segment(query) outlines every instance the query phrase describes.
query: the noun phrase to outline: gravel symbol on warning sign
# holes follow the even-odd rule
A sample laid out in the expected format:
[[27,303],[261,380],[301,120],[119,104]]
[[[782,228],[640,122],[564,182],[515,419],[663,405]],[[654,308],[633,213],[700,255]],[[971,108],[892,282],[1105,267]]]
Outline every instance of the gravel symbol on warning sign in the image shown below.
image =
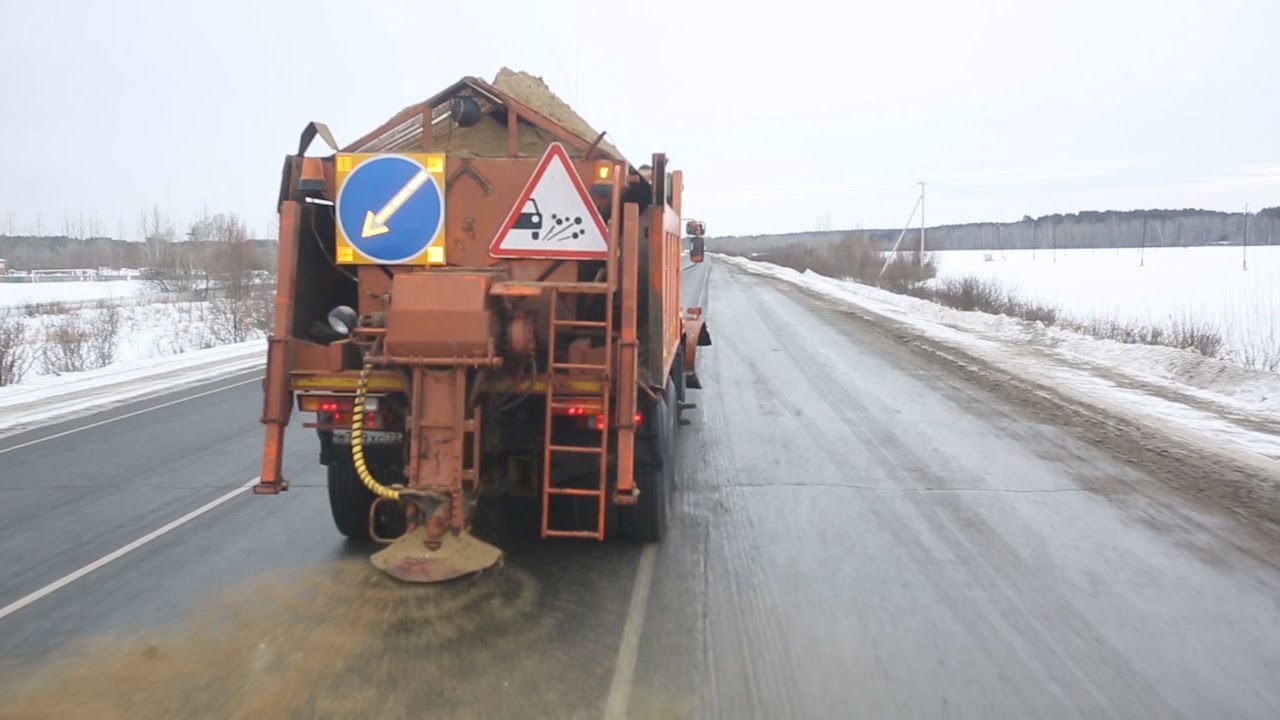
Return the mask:
[[547,150],[491,245],[490,252],[496,257],[528,257],[576,259],[604,257],[608,248],[605,225],[594,206],[580,177],[571,164],[563,146],[555,142]]

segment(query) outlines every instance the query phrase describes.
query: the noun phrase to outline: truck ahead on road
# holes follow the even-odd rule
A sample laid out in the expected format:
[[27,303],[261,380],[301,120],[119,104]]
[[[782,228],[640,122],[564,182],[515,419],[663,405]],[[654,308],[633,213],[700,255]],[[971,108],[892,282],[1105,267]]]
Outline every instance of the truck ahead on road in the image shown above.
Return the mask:
[[[487,498],[524,497],[537,508],[541,537],[661,541],[677,472],[676,437],[690,389],[701,387],[695,370],[697,348],[710,344],[705,315],[704,223],[682,219],[682,174],[659,152],[639,170],[536,78],[504,68],[492,83],[468,76],[341,149],[323,124],[307,125],[297,153],[285,159],[279,195],[279,268],[261,419],[265,426],[263,471],[254,492],[273,495],[289,488],[282,471],[283,441],[293,410],[312,414],[326,473],[332,517],[342,535],[385,544],[371,559],[375,566],[404,581],[431,582],[479,571],[499,562],[502,551],[472,534],[472,521]],[[306,154],[317,136],[333,151],[318,158]],[[685,278],[697,275],[699,290],[682,288]]]

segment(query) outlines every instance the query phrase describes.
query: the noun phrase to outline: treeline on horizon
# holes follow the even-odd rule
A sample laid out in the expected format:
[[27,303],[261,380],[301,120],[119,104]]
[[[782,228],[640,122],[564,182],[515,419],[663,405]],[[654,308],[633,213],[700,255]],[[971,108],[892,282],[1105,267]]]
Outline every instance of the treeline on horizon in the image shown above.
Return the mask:
[[[1246,219],[1244,214],[1195,209],[1155,209],[1126,211],[1087,211],[1046,215],[1038,217],[1024,216],[1020,221],[953,224],[925,227],[926,251],[949,250],[1084,248],[1176,247],[1214,245],[1242,245],[1245,241]],[[883,249],[890,249],[903,230],[897,229],[826,230],[780,234],[711,237],[708,242],[708,249],[743,253],[756,252],[791,244],[821,244],[854,235],[867,238]],[[1280,244],[1280,205],[1249,213],[1247,220],[1248,244],[1253,245]],[[915,249],[919,236],[918,227],[908,228],[900,249]]]
[[244,221],[233,213],[207,214],[181,230],[168,216],[157,210],[140,213],[137,232],[144,240],[124,240],[103,236],[73,237],[66,234],[42,235],[0,234],[0,259],[5,259],[8,271],[94,269],[118,269],[205,270],[230,258],[252,270],[274,270],[276,241],[252,238]]
[[[1193,209],[1096,211],[1023,217],[1021,221],[953,224],[926,227],[926,250],[1043,249],[1204,246],[1214,244],[1241,245],[1245,240],[1245,214]],[[241,245],[236,254],[244,253],[254,267],[270,271],[274,266],[275,240],[250,239],[242,222],[233,215],[217,214],[201,219],[181,234],[167,218],[156,212],[141,216],[139,229],[145,241],[124,240],[107,237],[76,238],[65,235],[0,235],[0,256],[11,270],[49,270],[91,268],[147,268],[204,265],[226,243]],[[745,236],[712,236],[709,249],[740,253],[758,252],[790,244],[823,244],[853,235],[867,238],[883,249],[889,249],[902,231],[898,229],[826,230]],[[1264,208],[1248,216],[1248,243],[1252,245],[1280,245],[1280,206]],[[902,249],[915,249],[919,230],[910,227],[902,242]]]

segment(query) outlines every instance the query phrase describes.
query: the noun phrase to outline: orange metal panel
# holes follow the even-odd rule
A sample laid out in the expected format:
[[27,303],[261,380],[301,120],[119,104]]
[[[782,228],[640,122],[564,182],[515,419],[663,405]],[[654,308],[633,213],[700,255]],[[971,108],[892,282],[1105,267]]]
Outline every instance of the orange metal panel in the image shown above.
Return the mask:
[[297,201],[287,200],[281,204],[279,216],[279,261],[272,332],[268,342],[267,366],[264,384],[264,404],[261,422],[265,425],[263,465],[259,483],[254,492],[273,494],[288,488],[282,476],[282,449],[285,429],[288,423],[292,406],[287,374],[289,369],[289,331],[296,288],[296,276],[300,207]]
[[618,363],[617,406],[619,425],[617,433],[616,502],[634,501],[634,419],[637,397],[637,315],[638,311],[637,292],[638,285],[639,207],[632,202],[624,205],[622,227],[622,275],[621,280],[622,300]]
[[608,273],[607,282],[611,291],[617,292],[618,282],[617,269],[619,262],[618,254],[620,249],[620,209],[623,180],[621,178],[621,165],[615,162],[611,171],[612,185],[610,196],[610,209],[608,225],[608,240],[613,260],[608,266]]

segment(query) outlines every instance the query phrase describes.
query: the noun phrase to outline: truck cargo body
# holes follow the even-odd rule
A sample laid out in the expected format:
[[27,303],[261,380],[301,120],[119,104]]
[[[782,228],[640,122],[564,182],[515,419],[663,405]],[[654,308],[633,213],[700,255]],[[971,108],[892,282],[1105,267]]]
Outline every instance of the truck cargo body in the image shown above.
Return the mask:
[[[347,536],[424,547],[417,559],[381,568],[407,580],[436,580],[472,571],[446,558],[449,543],[468,534],[478,503],[487,496],[524,496],[538,500],[542,537],[661,539],[676,472],[675,439],[688,387],[697,387],[696,349],[711,342],[704,318],[705,279],[691,301],[682,290],[682,273],[701,264],[702,225],[681,219],[682,172],[669,170],[662,153],[637,170],[599,135],[584,137],[580,118],[526,75],[502,75],[492,84],[469,77],[427,101],[406,109],[380,128],[340,150],[323,125],[308,125],[297,153],[286,158],[280,189],[280,262],[264,399],[264,467],[257,493],[273,494],[288,488],[280,468],[283,430],[294,410],[315,414],[320,463],[327,467],[333,520]],[[319,158],[304,155],[317,136],[335,152]]]

